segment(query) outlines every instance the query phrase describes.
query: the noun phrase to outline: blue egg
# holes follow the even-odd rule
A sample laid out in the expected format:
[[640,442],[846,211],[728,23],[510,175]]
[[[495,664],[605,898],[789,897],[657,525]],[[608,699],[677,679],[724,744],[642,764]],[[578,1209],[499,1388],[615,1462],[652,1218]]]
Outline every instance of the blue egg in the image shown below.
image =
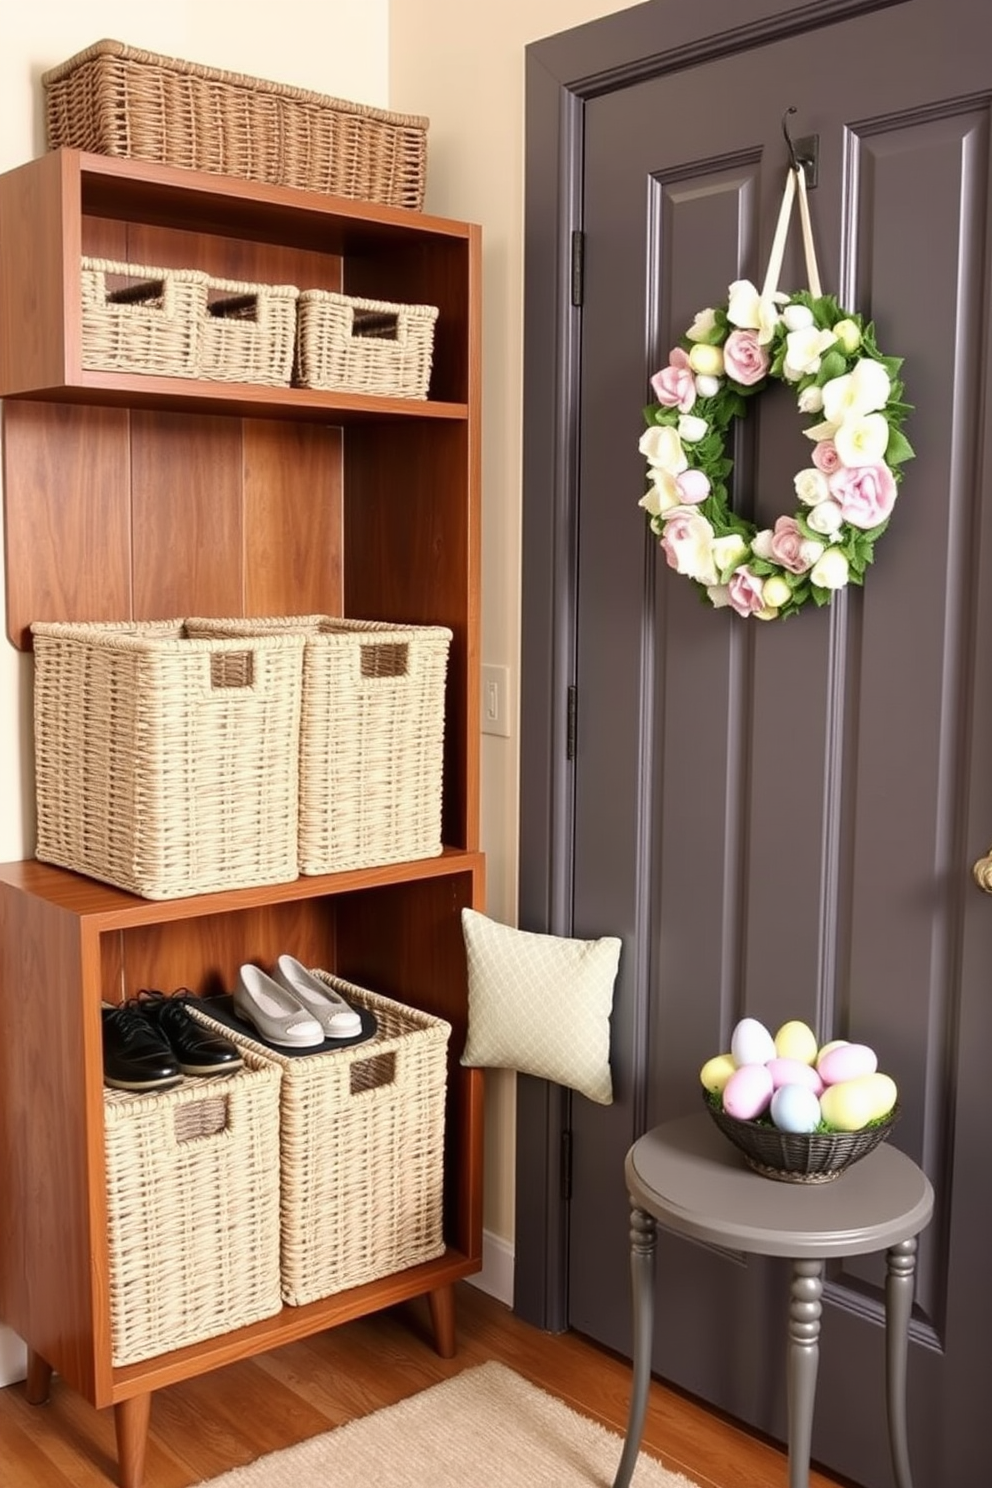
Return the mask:
[[813,1090],[806,1085],[788,1084],[780,1087],[773,1094],[770,1107],[770,1114],[774,1125],[782,1131],[801,1134],[813,1132],[821,1121],[821,1111],[819,1099]]

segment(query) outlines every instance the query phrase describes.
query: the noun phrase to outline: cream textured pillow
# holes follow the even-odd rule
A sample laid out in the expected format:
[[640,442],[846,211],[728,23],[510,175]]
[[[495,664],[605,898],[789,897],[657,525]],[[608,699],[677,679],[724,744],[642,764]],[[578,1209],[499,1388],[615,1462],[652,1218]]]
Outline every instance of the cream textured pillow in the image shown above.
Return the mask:
[[604,1105],[613,1100],[610,1066],[610,1017],[621,944],[618,937],[583,940],[523,931],[494,921],[476,911],[463,907],[461,916],[468,963],[468,1030],[462,1065],[509,1068],[565,1085]]

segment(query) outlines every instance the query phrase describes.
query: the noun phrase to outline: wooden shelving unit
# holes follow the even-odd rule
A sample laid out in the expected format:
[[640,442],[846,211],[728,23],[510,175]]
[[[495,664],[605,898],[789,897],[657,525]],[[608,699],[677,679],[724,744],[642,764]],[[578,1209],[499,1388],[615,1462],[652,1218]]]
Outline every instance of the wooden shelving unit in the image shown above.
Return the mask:
[[[466,1024],[466,974],[459,912],[484,906],[484,862],[478,847],[479,232],[476,227],[406,211],[63,150],[0,176],[0,391],[3,423],[8,637],[27,650],[31,621],[318,613],[450,627],[453,634],[446,699],[442,856],[421,861],[179,900],[152,902],[36,861],[0,865],[0,1246],[0,1316],[28,1342],[30,1395],[43,1397],[52,1369],[96,1406],[114,1405],[123,1488],[139,1488],[152,1390],[414,1296],[428,1294],[439,1350],[454,1351],[453,1283],[481,1267],[482,1074],[459,1066]],[[153,986],[210,995],[230,989],[242,961],[270,964],[281,950],[452,1022],[445,1149],[445,1254],[437,1260],[199,1344],[119,1369],[111,1365],[99,1005]],[[439,306],[430,398],[420,401],[92,372],[81,367],[79,264],[83,254],[163,267],[197,267],[222,277],[341,290],[360,296]]]

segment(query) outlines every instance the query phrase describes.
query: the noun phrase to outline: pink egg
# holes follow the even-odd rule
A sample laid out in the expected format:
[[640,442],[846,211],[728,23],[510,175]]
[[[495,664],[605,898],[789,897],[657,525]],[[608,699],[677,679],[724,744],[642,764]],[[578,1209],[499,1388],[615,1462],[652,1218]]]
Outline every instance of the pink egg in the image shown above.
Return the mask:
[[826,1053],[818,1063],[817,1069],[826,1087],[848,1080],[875,1073],[877,1069],[877,1055],[867,1044],[847,1043],[837,1046]]
[[824,1084],[822,1077],[816,1069],[802,1061],[786,1057],[778,1057],[768,1062],[766,1067],[771,1075],[774,1091],[786,1085],[800,1085],[811,1090],[818,1096],[822,1091]]
[[764,1064],[746,1064],[738,1067],[730,1077],[723,1090],[722,1100],[724,1111],[737,1119],[751,1120],[765,1112],[773,1094],[772,1076]]

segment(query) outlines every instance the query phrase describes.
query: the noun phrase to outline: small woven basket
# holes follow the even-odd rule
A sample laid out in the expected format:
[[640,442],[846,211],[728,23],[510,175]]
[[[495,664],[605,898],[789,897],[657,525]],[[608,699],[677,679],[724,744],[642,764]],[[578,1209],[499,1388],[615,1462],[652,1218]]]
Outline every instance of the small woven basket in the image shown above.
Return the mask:
[[194,270],[172,270],[121,264],[112,261],[83,257],[81,273],[82,367],[95,370],[126,371],[189,378],[197,376],[197,344],[206,296],[206,275]]
[[116,157],[134,158],[412,209],[422,208],[425,183],[428,120],[421,116],[396,113],[149,52],[105,38],[42,75],[49,149],[68,147]]
[[884,1120],[855,1132],[815,1132],[808,1134],[786,1133],[763,1121],[745,1121],[730,1116],[703,1091],[705,1106],[720,1131],[741,1151],[748,1166],[763,1176],[785,1182],[808,1184],[824,1183],[836,1179],[850,1166],[866,1156],[887,1139],[899,1118],[899,1107],[895,1107]]
[[446,671],[452,632],[443,626],[417,626],[309,615],[241,620],[188,619],[190,634],[248,638],[292,634],[305,636],[300,744],[299,872],[316,875],[440,855]]
[[280,1134],[281,1170],[282,1293],[284,1302],[298,1306],[443,1255],[443,1158],[449,1023],[318,970],[315,974],[355,1007],[373,1012],[378,1027],[374,1039],[338,1050],[307,1055],[283,1055],[195,1009],[193,1014],[241,1046],[274,1061],[282,1070]]
[[413,399],[426,399],[432,364],[434,331],[439,309],[433,306],[396,304],[392,302],[355,298],[329,291],[305,290],[300,292],[294,380],[298,386]]
[[290,634],[230,640],[190,637],[181,620],[134,623],[35,623],[32,627],[35,664],[34,715],[36,761],[37,857],[155,900],[288,881],[297,876],[299,726],[304,638]]
[[112,1364],[127,1365],[252,1323],[280,1311],[279,1240],[279,1068],[251,1051],[244,1051],[244,1068],[222,1079],[189,1079],[173,1090],[140,1095],[104,1089],[104,1106]]
[[280,386],[290,385],[295,348],[297,287],[289,285],[265,285],[214,278],[193,269],[164,269],[84,257],[82,261],[82,365],[88,369]]

